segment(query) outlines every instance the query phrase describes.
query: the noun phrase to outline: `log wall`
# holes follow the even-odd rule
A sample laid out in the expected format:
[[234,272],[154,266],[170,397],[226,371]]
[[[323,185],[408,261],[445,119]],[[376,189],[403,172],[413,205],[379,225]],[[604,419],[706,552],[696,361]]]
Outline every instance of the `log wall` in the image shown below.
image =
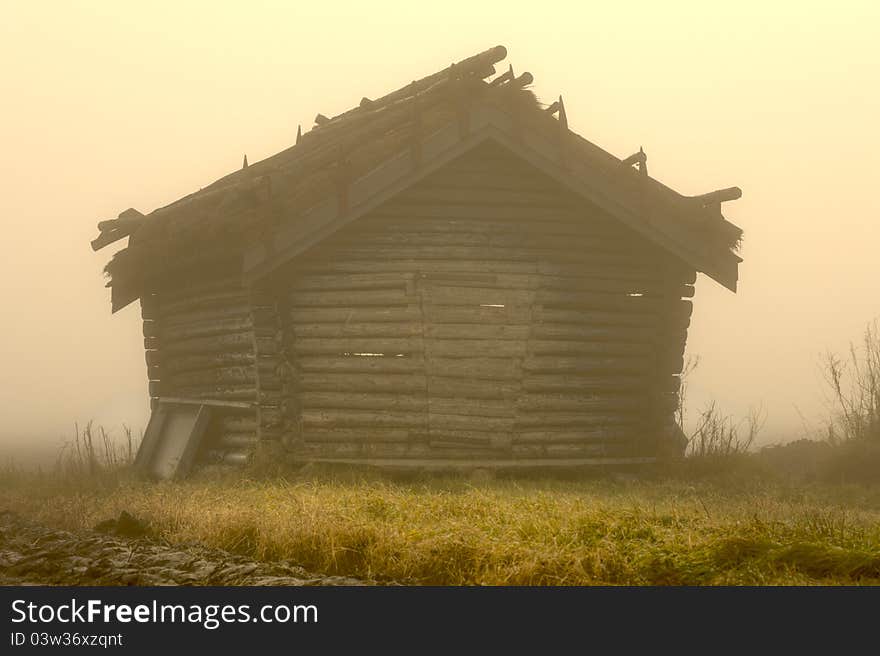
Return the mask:
[[245,462],[261,439],[278,439],[280,385],[275,374],[277,321],[273,302],[263,294],[242,288],[236,264],[231,264],[222,275],[211,275],[195,270],[166,283],[153,294],[142,298],[146,355],[150,385],[151,404],[154,408],[160,397],[194,399],[227,403],[212,407],[212,422],[207,432],[200,460],[236,464]]
[[553,181],[498,149],[486,147],[472,152],[333,236],[299,259],[275,281],[282,333],[282,423],[292,449],[304,458],[539,459],[653,456],[671,427],[694,288],[695,271],[564,191]]

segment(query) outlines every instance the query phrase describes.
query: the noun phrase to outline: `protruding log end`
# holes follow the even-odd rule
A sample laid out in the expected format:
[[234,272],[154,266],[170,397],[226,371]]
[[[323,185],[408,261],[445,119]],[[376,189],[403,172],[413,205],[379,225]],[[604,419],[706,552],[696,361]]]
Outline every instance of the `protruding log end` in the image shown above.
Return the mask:
[[503,45],[499,45],[490,50],[490,60],[493,64],[503,60],[507,57],[507,49]]
[[318,114],[317,114],[314,120],[315,124],[320,125],[318,126],[325,124],[330,121],[330,119],[324,115],[320,113]]
[[732,187],[718,190],[697,196],[692,197],[703,205],[708,205],[736,200],[742,197],[742,190],[738,187]]

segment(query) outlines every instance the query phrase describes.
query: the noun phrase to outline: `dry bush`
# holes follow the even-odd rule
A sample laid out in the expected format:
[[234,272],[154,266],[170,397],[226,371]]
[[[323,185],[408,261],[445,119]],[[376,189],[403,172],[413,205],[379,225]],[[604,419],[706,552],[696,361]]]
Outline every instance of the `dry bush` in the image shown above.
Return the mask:
[[123,424],[121,437],[113,434],[102,426],[96,426],[90,421],[81,427],[78,423],[74,423],[74,436],[62,444],[56,462],[54,476],[58,481],[66,484],[77,483],[115,483],[120,475],[124,475],[133,463],[140,440],[135,438],[130,427]]
[[697,427],[689,439],[686,455],[690,457],[705,458],[713,458],[744,454],[750,451],[766,419],[766,414],[761,407],[751,410],[746,417],[737,421],[730,415],[723,414],[713,400],[701,413]]
[[827,352],[824,361],[824,375],[830,391],[834,410],[827,428],[829,441],[833,444],[851,441],[880,444],[880,325],[876,320],[867,326],[860,343],[851,343],[846,358]]

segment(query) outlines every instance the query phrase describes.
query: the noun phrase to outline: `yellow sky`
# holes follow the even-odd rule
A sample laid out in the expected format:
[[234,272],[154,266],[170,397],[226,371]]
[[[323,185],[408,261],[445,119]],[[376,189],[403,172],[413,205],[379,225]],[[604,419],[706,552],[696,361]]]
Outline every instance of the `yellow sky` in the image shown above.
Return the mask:
[[100,270],[111,252],[90,252],[96,222],[131,206],[147,213],[239,167],[244,152],[252,163],[291,145],[299,122],[307,130],[316,112],[332,115],[493,45],[505,44],[516,70],[534,73],[536,93],[548,102],[563,93],[571,128],[619,157],[645,146],[651,174],[686,195],[738,184],[744,199],[725,206],[728,218],[746,229],[739,294],[733,295],[704,277],[699,280],[688,350],[703,359],[689,389],[695,407],[712,398],[737,415],[762,402],[769,412],[765,441],[792,436],[801,426],[798,410],[811,420],[824,412],[817,356],[827,348],[843,349],[880,310],[880,197],[876,182],[880,165],[880,41],[880,4],[872,2],[636,3],[393,2],[345,3],[258,2],[232,3],[1,2],[0,7],[0,165],[3,254],[0,265],[3,319],[0,323],[0,448],[23,439],[53,442],[79,419],[144,426],[148,414],[137,305],[112,317]]

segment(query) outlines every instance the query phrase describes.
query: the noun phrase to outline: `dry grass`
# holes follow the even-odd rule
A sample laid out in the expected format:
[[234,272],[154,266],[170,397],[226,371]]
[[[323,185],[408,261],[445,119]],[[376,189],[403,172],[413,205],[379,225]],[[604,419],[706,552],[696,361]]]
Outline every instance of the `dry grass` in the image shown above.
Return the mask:
[[125,509],[150,523],[157,536],[176,544],[196,542],[267,560],[290,560],[316,572],[407,583],[456,584],[804,584],[880,582],[880,488],[853,486],[790,487],[780,482],[725,484],[682,480],[624,481],[608,478],[574,481],[499,480],[475,484],[454,477],[403,483],[354,473],[326,473],[287,478],[243,480],[237,477],[205,476],[182,483],[151,484],[129,479],[112,486],[82,489],[0,484],[0,507],[19,511],[48,524],[73,529],[86,528]]

